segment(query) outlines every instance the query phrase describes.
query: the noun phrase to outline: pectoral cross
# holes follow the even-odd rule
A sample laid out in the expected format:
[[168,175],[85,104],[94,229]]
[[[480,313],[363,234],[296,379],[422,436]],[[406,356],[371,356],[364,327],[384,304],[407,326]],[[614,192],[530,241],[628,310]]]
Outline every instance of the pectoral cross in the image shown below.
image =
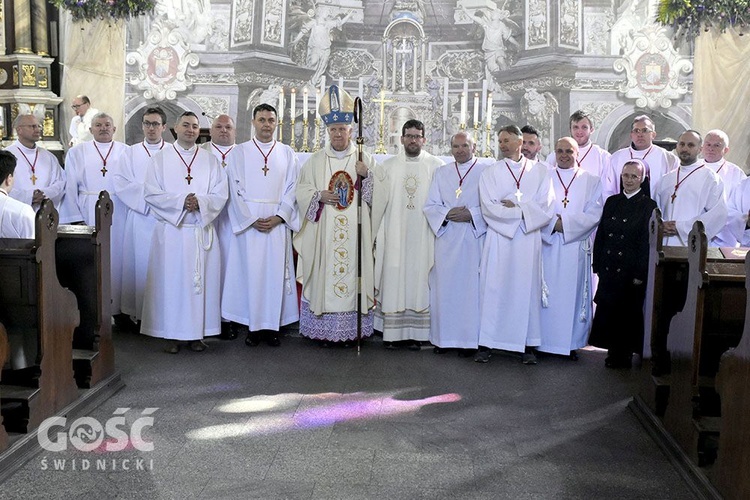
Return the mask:
[[267,164],[264,164],[264,168],[263,166],[262,171],[264,172],[264,176],[267,176],[267,172],[269,171],[269,167],[268,169]]
[[37,179],[37,178],[33,172],[32,171],[32,175],[30,179],[31,179],[33,185],[35,185],[35,183]]
[[226,167],[226,162],[223,160],[222,159],[221,165],[222,167]]
[[188,175],[184,178],[186,179],[188,184],[190,184],[192,179],[194,178],[190,175],[190,173],[188,173]]
[[105,177],[107,172],[106,165],[106,163],[105,163],[101,170],[103,177]]
[[677,196],[675,190],[671,196],[671,201],[673,204]]
[[520,203],[523,194],[520,190],[520,188],[518,188],[514,195],[516,197],[517,201],[517,203]]
[[462,190],[460,186],[455,190],[457,200],[459,198],[462,192]]
[[568,203],[569,203],[569,201],[566,196],[562,201],[564,208],[566,208]]

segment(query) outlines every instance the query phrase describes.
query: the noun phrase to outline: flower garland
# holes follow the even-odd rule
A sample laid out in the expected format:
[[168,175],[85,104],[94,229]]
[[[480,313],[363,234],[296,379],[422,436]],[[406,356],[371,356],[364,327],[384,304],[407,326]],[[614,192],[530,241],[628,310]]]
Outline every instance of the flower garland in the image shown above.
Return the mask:
[[657,21],[663,25],[674,28],[675,39],[682,39],[693,40],[703,32],[713,29],[723,32],[733,27],[739,31],[739,36],[743,35],[742,31],[747,28],[750,21],[750,0],[660,0],[657,17]]
[[70,12],[74,21],[92,21],[100,19],[107,20],[112,20],[127,19],[151,12],[154,8],[155,4],[155,0],[49,0],[56,7],[64,9]]

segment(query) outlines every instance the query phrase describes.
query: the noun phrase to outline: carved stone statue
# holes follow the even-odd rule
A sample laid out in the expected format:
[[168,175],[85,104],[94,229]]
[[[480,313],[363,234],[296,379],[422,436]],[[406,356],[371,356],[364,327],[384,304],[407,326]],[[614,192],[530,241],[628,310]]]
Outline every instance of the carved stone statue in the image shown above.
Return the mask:
[[519,46],[518,42],[514,39],[513,27],[520,28],[517,23],[510,19],[510,11],[499,8],[488,8],[471,11],[462,6],[462,9],[466,16],[482,27],[484,31],[484,38],[482,46],[485,57],[485,72],[488,85],[492,90],[494,86],[493,74],[506,69],[510,66],[510,60],[508,52],[508,45]]

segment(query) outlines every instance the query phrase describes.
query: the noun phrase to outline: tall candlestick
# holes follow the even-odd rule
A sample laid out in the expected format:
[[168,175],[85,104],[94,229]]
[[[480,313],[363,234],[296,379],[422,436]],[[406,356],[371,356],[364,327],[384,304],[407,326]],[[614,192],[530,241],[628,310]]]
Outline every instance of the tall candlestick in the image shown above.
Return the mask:
[[460,96],[460,125],[463,129],[466,123],[466,95],[463,91]]
[[293,123],[295,121],[296,99],[296,89],[292,87],[291,91],[290,102],[290,118]]
[[[480,102],[483,106],[485,102],[486,104],[488,87],[487,80],[483,80],[482,83],[482,92]],[[486,112],[486,108],[482,108],[481,111],[483,112],[482,116],[484,119],[484,112]]]
[[479,93],[475,92],[474,97],[473,120],[475,128],[478,126],[479,122]]
[[492,115],[493,99],[492,92],[488,92],[487,99],[487,104],[485,114],[486,125],[489,129],[492,125]]
[[305,86],[303,92],[303,120],[307,121],[308,117],[308,90],[307,86]]

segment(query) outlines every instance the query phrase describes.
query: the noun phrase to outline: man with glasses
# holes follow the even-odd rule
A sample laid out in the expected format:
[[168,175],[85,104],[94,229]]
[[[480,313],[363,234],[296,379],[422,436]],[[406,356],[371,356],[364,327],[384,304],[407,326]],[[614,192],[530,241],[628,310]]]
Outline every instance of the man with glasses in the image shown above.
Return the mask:
[[442,354],[451,348],[460,349],[459,356],[465,357],[473,355],[478,346],[480,322],[479,309],[479,272],[482,252],[487,226],[481,212],[478,186],[481,173],[490,165],[475,157],[476,144],[468,131],[460,131],[451,137],[451,153],[455,161],[446,164],[436,170],[424,208],[426,219],[435,236],[434,263],[429,273],[430,313],[430,341],[435,347],[433,353]]
[[[222,168],[226,170],[230,153],[235,149],[236,133],[235,120],[228,115],[222,113],[213,120],[210,130],[210,141],[200,145],[218,159]],[[215,230],[219,236],[222,264],[221,282],[222,290],[226,274],[226,266],[229,255],[229,242],[233,236],[227,210],[229,205],[225,205],[225,207],[214,222]],[[220,339],[233,340],[237,338],[236,325],[231,324],[228,320],[222,318]]]
[[90,131],[91,124],[94,116],[100,112],[97,109],[93,108],[88,97],[84,95],[79,95],[74,98],[71,106],[75,113],[69,128],[70,140],[68,146],[72,147],[86,141],[91,141],[93,137]]
[[274,136],[278,122],[275,108],[267,104],[260,104],[253,109],[254,138],[238,145],[230,156],[226,171],[232,188],[227,206],[229,237],[227,241],[221,240],[222,248],[228,247],[222,298],[222,317],[247,327],[246,346],[257,346],[263,338],[271,348],[281,345],[279,331],[281,327],[298,321],[299,314],[291,239],[293,231],[299,231],[300,224],[295,192],[299,173],[298,159],[291,148],[275,140]]
[[[302,219],[302,227],[294,238],[294,247],[298,253],[298,279],[303,285],[300,314],[300,335],[316,340],[324,347],[335,344],[350,345],[357,337],[357,309],[362,313],[362,337],[371,336],[373,331],[374,288],[373,283],[373,238],[371,228],[370,207],[372,203],[373,175],[377,165],[369,153],[363,153],[363,161],[358,160],[357,149],[351,141],[354,101],[347,92],[333,84],[323,95],[318,111],[326,125],[330,143],[325,148],[313,154],[302,167],[296,191],[297,201]],[[361,302],[357,304],[357,242],[359,238],[357,219],[357,191],[361,192],[361,271]]]
[[376,236],[375,275],[376,296],[378,300],[374,323],[375,329],[382,331],[385,348],[394,348],[399,345],[408,345],[410,349],[419,350],[422,342],[429,339],[430,321],[428,275],[434,260],[434,238],[422,209],[425,204],[434,173],[441,164],[441,160],[422,149],[425,143],[424,124],[417,120],[409,120],[403,124],[401,140],[403,151],[383,163],[381,173],[375,180],[372,211],[373,232]]
[[13,124],[18,139],[5,149],[11,153],[17,158],[17,163],[14,176],[15,180],[12,197],[31,206],[35,211],[39,209],[41,202],[46,198],[50,199],[59,212],[61,203],[65,190],[65,174],[56,157],[46,149],[37,146],[37,142],[41,140],[42,134],[42,128],[37,118],[31,114],[18,115]]
[[114,175],[116,194],[128,209],[124,230],[123,249],[121,311],[135,321],[141,321],[151,239],[156,221],[150,213],[150,209],[145,201],[145,180],[151,158],[166,146],[163,135],[167,127],[167,116],[160,107],[148,107],[142,115],[142,128],[145,139],[131,146],[126,150],[122,170]]
[[636,159],[640,160],[646,165],[646,176],[649,180],[651,198],[656,198],[656,186],[661,178],[676,167],[678,162],[675,155],[652,143],[657,135],[653,121],[646,115],[637,115],[633,120],[630,133],[631,145],[615,152],[610,159],[609,171],[604,184],[604,198],[621,192],[620,179],[623,165],[628,161]]

